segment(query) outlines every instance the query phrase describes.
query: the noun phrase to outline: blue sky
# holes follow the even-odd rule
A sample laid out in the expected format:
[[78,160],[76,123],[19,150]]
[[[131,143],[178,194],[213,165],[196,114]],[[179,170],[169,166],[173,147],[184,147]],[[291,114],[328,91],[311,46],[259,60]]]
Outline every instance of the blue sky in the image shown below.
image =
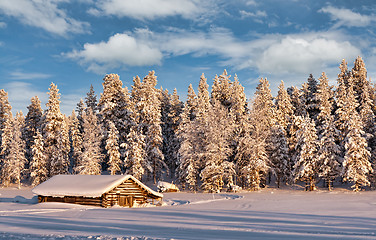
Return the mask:
[[189,83],[196,87],[203,72],[211,85],[214,74],[221,74],[225,68],[231,76],[237,74],[246,91],[247,97],[251,98],[260,77],[267,77],[275,94],[280,81],[284,80],[286,86],[300,86],[311,72],[317,79],[325,70],[331,83],[335,82],[341,60],[346,58],[350,69],[358,54],[365,60],[369,78],[374,79],[376,74],[376,2],[371,0],[312,1],[308,0],[266,0],[262,1],[248,0],[205,0],[99,0],[0,0],[0,88],[7,91],[14,111],[22,110],[24,114],[32,96],[38,95],[45,109],[48,88],[51,82],[57,84],[62,95],[61,111],[69,115],[80,99],[85,97],[92,83],[98,96],[102,89],[102,79],[106,73],[118,73],[125,86],[131,88],[133,76],[143,77],[151,70],[155,70],[158,77],[158,85],[171,91],[176,88],[184,101]]

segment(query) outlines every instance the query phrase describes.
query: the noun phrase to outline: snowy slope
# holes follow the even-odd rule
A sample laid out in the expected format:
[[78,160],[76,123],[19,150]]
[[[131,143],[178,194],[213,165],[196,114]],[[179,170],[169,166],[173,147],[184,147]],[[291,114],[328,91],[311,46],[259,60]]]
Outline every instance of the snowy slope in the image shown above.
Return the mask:
[[333,192],[306,192],[295,190],[276,190],[267,189],[259,192],[232,194],[165,193],[165,206],[150,208],[113,208],[107,209],[58,203],[48,203],[36,204],[30,189],[8,189],[0,189],[0,239],[89,239],[117,239],[160,239],[250,239],[254,238],[277,239],[376,239],[376,192],[367,192],[355,193],[345,190]]

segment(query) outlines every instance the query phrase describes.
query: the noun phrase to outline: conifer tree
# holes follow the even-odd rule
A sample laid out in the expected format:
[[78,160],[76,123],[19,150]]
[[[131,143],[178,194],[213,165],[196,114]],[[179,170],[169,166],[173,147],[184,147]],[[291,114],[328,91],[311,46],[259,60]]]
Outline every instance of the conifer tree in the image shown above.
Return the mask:
[[311,191],[315,190],[315,180],[317,172],[318,165],[317,146],[317,136],[315,126],[313,119],[305,117],[301,127],[296,133],[298,149],[299,149],[293,173],[295,181],[301,180],[306,182],[306,189]]
[[80,124],[78,119],[76,116],[74,111],[72,111],[72,113],[70,117],[70,122],[69,131],[70,141],[71,145],[70,150],[71,165],[74,170],[81,161],[82,157],[82,153],[83,143],[82,134],[80,130]]
[[38,185],[48,179],[48,171],[47,166],[46,157],[44,153],[44,148],[43,137],[39,131],[38,129],[34,138],[34,143],[31,148],[32,150],[32,159],[30,163],[30,181],[32,186],[34,186]]
[[69,132],[68,125],[64,116],[60,111],[60,95],[59,91],[57,87],[54,83],[51,83],[48,94],[49,95],[49,99],[46,105],[47,109],[44,113],[42,118],[43,124],[42,129],[44,138],[45,150],[49,171],[49,176],[53,176],[59,174],[64,174],[68,173],[69,167],[69,160],[68,156],[69,152]]
[[312,76],[314,75],[310,74],[307,80],[307,84],[303,86],[303,96],[306,107],[307,112],[310,117],[316,121],[319,113],[319,109],[317,97],[317,80]]
[[93,86],[91,83],[90,89],[85,98],[85,103],[88,110],[89,107],[92,111],[92,112],[96,114],[97,112],[98,107],[97,104],[97,97],[94,90]]
[[25,150],[25,144],[22,138],[22,134],[21,130],[23,126],[24,122],[24,117],[21,111],[17,114],[15,119],[9,118],[5,123],[2,136],[2,149],[1,154],[3,158],[2,159],[1,178],[3,186],[9,186],[10,183],[14,183],[18,185],[18,188],[20,188],[22,175],[25,170],[24,168],[26,163]]
[[319,167],[319,176],[325,179],[327,185],[329,190],[333,189],[332,188],[332,183],[335,178],[339,176],[340,170],[339,159],[340,161],[340,147],[336,141],[339,133],[337,129],[335,124],[334,117],[332,114],[333,109],[333,105],[331,101],[332,95],[331,90],[328,83],[328,79],[325,73],[323,73],[319,79],[319,83],[317,89],[317,98],[319,105],[320,112],[317,119],[318,125],[317,127],[318,131],[318,137],[319,141],[318,145]]
[[77,114],[77,118],[79,122],[79,124],[80,128],[79,126],[80,131],[82,131],[81,127],[83,123],[82,116],[83,113],[85,109],[85,105],[83,99],[81,98],[79,103],[77,104],[76,109]]
[[79,174],[95,175],[99,175],[101,172],[101,166],[102,156],[100,147],[101,141],[101,128],[98,124],[98,121],[96,115],[93,111],[92,108],[88,108],[88,110],[84,112],[82,116],[83,122],[82,145],[82,152],[81,157],[77,160],[79,160],[75,168],[75,172]]
[[289,163],[288,146],[285,129],[281,125],[277,124],[271,128],[271,133],[266,141],[266,149],[268,153],[270,159],[270,163],[271,171],[276,178],[277,187],[279,188],[281,184],[284,180],[289,179],[290,171]]
[[105,149],[106,147],[108,158],[108,171],[109,169],[111,175],[114,175],[118,173],[121,173],[121,164],[119,148],[119,133],[114,123],[110,122],[108,124],[109,126]]
[[306,110],[305,103],[302,98],[303,94],[302,91],[297,88],[298,87],[292,86],[294,87],[288,88],[288,92],[290,96],[291,102],[293,106],[294,110],[294,115],[297,116],[304,116],[307,114]]
[[28,161],[31,161],[32,157],[32,151],[31,147],[34,143],[34,137],[39,128],[39,130],[40,130],[42,122],[41,122],[43,111],[41,107],[41,103],[38,97],[36,96],[31,98],[31,104],[26,108],[28,108],[28,112],[25,119],[25,126],[23,132],[23,137],[25,141],[26,145],[26,157]]
[[[2,134],[3,130],[5,126],[5,122],[12,117],[11,108],[12,110],[12,108],[8,100],[8,93],[2,89],[0,91],[0,137]],[[1,144],[1,137],[0,139],[0,146]]]
[[276,99],[276,117],[278,122],[280,126],[282,126],[285,132],[288,133],[288,126],[291,124],[292,120],[292,116],[294,113],[294,108],[291,102],[290,96],[288,94],[284,86],[284,82],[282,80],[281,83],[278,88],[279,88],[279,90]]
[[189,109],[189,118],[191,121],[196,117],[197,107],[197,95],[196,95],[194,90],[192,86],[192,84],[190,84],[188,88],[188,93],[185,108],[188,109]]
[[124,146],[126,149],[126,157],[124,163],[126,169],[126,173],[131,175],[140,180],[141,180],[143,175],[145,172],[145,168],[149,169],[149,171],[151,171],[150,166],[145,160],[145,144],[144,140],[145,136],[138,132],[136,128],[131,128],[130,132],[128,135],[128,140],[126,146]]

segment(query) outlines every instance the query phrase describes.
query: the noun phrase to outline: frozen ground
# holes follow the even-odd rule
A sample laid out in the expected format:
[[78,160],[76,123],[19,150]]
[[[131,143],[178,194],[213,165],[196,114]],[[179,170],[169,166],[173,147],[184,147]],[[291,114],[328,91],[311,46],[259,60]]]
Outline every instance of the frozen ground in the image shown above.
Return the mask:
[[228,194],[217,194],[167,193],[164,198],[166,205],[161,207],[131,209],[125,208],[114,208],[106,209],[58,203],[48,203],[36,204],[36,199],[29,188],[18,189],[6,188],[0,190],[0,239],[104,239],[127,239],[138,240],[163,239],[296,239],[376,239],[376,191],[354,193],[346,190],[310,192],[304,192],[300,190],[286,190],[266,189],[259,192]]

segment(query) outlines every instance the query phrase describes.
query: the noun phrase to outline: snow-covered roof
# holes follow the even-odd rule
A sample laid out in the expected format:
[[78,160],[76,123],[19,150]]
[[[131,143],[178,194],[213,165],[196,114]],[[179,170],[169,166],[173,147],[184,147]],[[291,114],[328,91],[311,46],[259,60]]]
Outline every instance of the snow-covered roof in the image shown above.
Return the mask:
[[151,194],[159,197],[163,197],[163,194],[158,193],[154,191],[132,176],[130,175],[57,175],[44,182],[34,188],[32,192],[38,195],[47,196],[53,196],[57,197],[70,196],[98,197],[116,187],[123,182],[129,179],[131,179],[137,183],[138,185]]

